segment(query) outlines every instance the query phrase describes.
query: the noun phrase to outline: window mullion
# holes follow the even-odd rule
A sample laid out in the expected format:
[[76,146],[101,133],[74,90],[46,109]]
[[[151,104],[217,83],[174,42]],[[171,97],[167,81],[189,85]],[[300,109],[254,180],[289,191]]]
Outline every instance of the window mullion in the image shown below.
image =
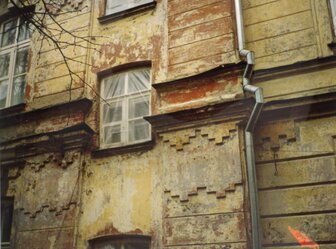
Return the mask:
[[17,50],[13,48],[11,52],[10,53],[10,57],[9,72],[8,77],[9,75],[8,85],[7,96],[6,107],[10,106],[11,104],[12,91],[14,79],[14,72],[16,56]]
[[17,18],[17,24],[15,32],[15,38],[14,42],[15,41],[14,43],[17,47],[18,45],[19,41],[18,43],[19,32],[20,22],[20,18]]
[[125,132],[124,135],[125,136],[124,140],[126,144],[129,142],[128,136],[129,138],[128,129],[128,97],[126,97],[128,93],[128,86],[129,80],[128,73],[126,73],[125,78],[125,95],[123,105],[123,115],[124,113],[123,120]]
[[330,4],[332,17],[332,21],[333,25],[334,35],[336,35],[336,1],[334,0],[330,0]]
[[1,25],[0,26],[0,49],[2,46],[2,42],[4,34],[4,24],[3,24]]

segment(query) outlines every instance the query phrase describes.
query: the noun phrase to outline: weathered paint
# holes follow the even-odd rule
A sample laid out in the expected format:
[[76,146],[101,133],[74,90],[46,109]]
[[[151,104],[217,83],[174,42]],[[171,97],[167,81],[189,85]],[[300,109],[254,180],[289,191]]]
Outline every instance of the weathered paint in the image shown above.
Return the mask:
[[259,135],[265,127],[266,135],[269,128],[274,130],[273,136],[285,134],[289,134],[288,130],[293,130],[290,141],[285,141],[278,143],[278,147],[272,152],[272,147],[267,146],[268,141],[264,140],[263,146],[257,146],[258,164],[257,168],[260,192],[260,210],[262,217],[263,244],[280,246],[286,243],[298,243],[288,230],[288,226],[295,227],[309,236],[318,243],[328,243],[335,240],[335,219],[334,215],[336,204],[334,195],[336,188],[335,182],[336,176],[335,158],[333,155],[335,151],[335,117],[326,118],[298,121],[291,121],[292,125],[288,126],[280,122],[267,124],[259,128]]
[[269,68],[290,64],[319,57],[333,55],[332,50],[327,47],[332,40],[330,21],[328,23],[328,10],[327,1],[316,1],[304,0],[299,2],[295,2],[288,0],[270,1],[248,0],[243,0],[244,12],[244,20],[246,28],[246,34],[247,48],[256,52],[256,69]]
[[[243,132],[244,119],[214,124],[210,120],[197,127],[188,123],[188,128],[171,129],[158,135],[154,148],[145,151],[99,157],[94,157],[91,152],[99,147],[99,98],[94,91],[99,92],[98,73],[130,63],[152,61],[152,84],[168,85],[152,92],[152,113],[159,114],[173,112],[235,100],[245,97],[240,84],[241,80],[227,65],[240,62],[236,47],[233,1],[206,0],[201,1],[171,0],[158,2],[154,9],[100,25],[96,18],[102,16],[104,4],[100,1],[68,1],[65,8],[84,7],[80,12],[56,16],[63,26],[78,35],[89,36],[92,43],[78,42],[76,46],[63,46],[65,55],[80,62],[69,62],[70,67],[86,81],[84,83],[76,77],[69,90],[70,78],[60,55],[53,46],[44,41],[35,33],[32,40],[31,58],[26,91],[26,111],[66,102],[77,99],[85,97],[94,100],[91,110],[87,113],[66,108],[48,115],[37,115],[12,126],[1,128],[1,140],[7,143],[0,148],[16,150],[26,145],[26,137],[54,132],[86,122],[97,133],[92,136],[91,146],[80,151],[60,151],[39,155],[25,155],[23,165],[12,164],[9,175],[10,184],[6,195],[16,197],[12,248],[87,248],[89,239],[99,236],[127,234],[151,235],[152,248],[207,249],[248,249],[250,244],[248,193],[244,160]],[[311,119],[271,120],[258,126],[255,137],[258,180],[260,189],[262,236],[264,248],[298,248],[287,226],[298,229],[322,244],[321,249],[335,248],[335,128],[335,116]],[[243,0],[247,47],[256,52],[256,69],[264,69],[332,55],[327,45],[332,39],[326,1]],[[263,88],[266,101],[289,99],[331,91],[335,84],[335,68],[317,70],[255,83]],[[189,78],[222,65],[222,72],[214,76]],[[60,41],[73,42],[69,34],[61,34]],[[182,78],[178,83],[171,83]],[[71,129],[67,135],[72,136]],[[21,137],[18,141],[9,142]],[[13,159],[13,155],[5,155]]]

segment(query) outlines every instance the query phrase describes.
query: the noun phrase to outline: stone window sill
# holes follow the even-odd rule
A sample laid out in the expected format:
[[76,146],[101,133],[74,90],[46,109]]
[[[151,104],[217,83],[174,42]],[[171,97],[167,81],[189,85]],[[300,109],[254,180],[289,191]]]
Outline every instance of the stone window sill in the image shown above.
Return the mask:
[[154,9],[156,5],[156,1],[154,1],[152,2],[138,6],[122,11],[106,15],[99,17],[98,20],[101,24],[118,20],[122,18],[124,18],[150,9]]
[[335,52],[336,52],[336,42],[334,41],[328,44],[328,46],[329,48]]
[[20,104],[16,104],[18,105],[11,106],[1,109],[0,110],[0,117],[3,117],[12,115],[20,112],[24,110],[26,106],[25,102]]
[[141,143],[133,144],[120,147],[109,148],[99,149],[92,151],[92,156],[95,157],[102,157],[114,155],[119,155],[121,154],[143,152],[150,150],[154,147],[155,143],[155,141],[152,135],[152,140]]

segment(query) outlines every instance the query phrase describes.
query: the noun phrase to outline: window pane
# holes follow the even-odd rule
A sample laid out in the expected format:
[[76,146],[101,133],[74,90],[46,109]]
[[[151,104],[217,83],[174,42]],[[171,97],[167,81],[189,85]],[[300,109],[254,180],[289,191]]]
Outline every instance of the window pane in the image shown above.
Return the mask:
[[106,14],[110,14],[125,10],[129,9],[146,3],[153,2],[153,0],[107,0],[106,9]]
[[149,95],[145,96],[143,96],[134,98],[129,100],[129,118],[133,118],[147,116],[149,113]]
[[25,40],[29,39],[31,34],[30,33],[29,27],[29,23],[23,19],[20,19],[19,32],[18,36],[18,40],[19,42]]
[[115,102],[107,104],[104,104],[104,108],[103,119],[104,124],[120,121],[122,120],[122,101],[118,101],[120,102]]
[[106,99],[113,97],[122,95],[124,94],[125,82],[125,73],[120,73],[118,74],[117,74],[112,77],[108,78],[104,80],[104,86],[102,96]]
[[129,121],[129,141],[131,142],[141,140],[149,139],[149,126],[148,122],[143,119],[139,119],[137,120]]
[[25,73],[27,68],[28,50],[29,49],[25,49],[17,52],[16,59],[15,68],[14,73],[15,75]]
[[130,243],[125,245],[125,249],[148,249],[149,247],[149,243]]
[[6,106],[7,93],[8,89],[8,80],[2,80],[4,81],[0,81],[0,108],[2,108]]
[[23,102],[23,98],[25,89],[25,75],[21,76],[19,76],[14,78],[13,85],[12,95],[11,100],[11,105],[14,105],[19,104]]
[[150,70],[148,69],[144,69],[142,70],[130,71],[128,74],[129,80],[129,84],[128,89],[129,93],[132,93],[141,91],[145,90],[150,89]]
[[8,75],[8,72],[10,60],[10,54],[2,54],[4,55],[0,55],[0,77],[3,77]]
[[1,201],[1,242],[9,242],[10,240],[11,226],[12,222],[13,206],[13,200],[11,199],[8,200],[7,198],[5,199],[2,198]]
[[121,247],[119,246],[112,245],[106,244],[108,245],[103,245],[95,247],[95,249],[97,248],[98,249],[121,249]]
[[[122,1],[118,0],[107,0],[106,5],[106,14],[110,14],[114,13],[127,9],[127,2]],[[126,7],[125,5],[126,3]]]
[[121,141],[121,125],[116,125],[112,126],[109,126],[104,128],[104,141],[106,144],[117,143]]
[[15,38],[17,22],[17,19],[15,19],[8,22],[3,25],[3,32],[1,45],[2,47],[5,46],[12,44],[15,42]]

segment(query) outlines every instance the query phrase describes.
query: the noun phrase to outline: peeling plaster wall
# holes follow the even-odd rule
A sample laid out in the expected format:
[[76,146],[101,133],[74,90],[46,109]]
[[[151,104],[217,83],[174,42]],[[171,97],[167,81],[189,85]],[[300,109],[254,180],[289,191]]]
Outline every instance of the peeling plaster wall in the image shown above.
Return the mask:
[[162,90],[157,90],[153,102],[155,103],[155,107],[152,114],[160,114],[167,113],[210,105],[220,103],[232,101],[232,100],[242,98],[244,94],[241,85],[239,82],[240,78],[235,75],[218,74],[214,76],[206,76],[200,77],[196,80],[186,80],[183,82],[176,83],[176,85]]
[[168,2],[168,74],[165,81],[181,78],[200,73],[211,69],[217,66],[227,64],[236,63],[240,60],[235,48],[235,34],[233,25],[234,21],[233,10],[233,1],[229,0],[219,1],[217,0],[195,1],[191,3],[187,0],[174,0]]
[[14,196],[14,216],[11,240],[11,248],[73,248],[77,210],[79,202],[78,193],[80,186],[79,177],[81,157],[80,153],[76,151],[72,151],[63,156],[59,154],[48,154],[27,158],[25,165],[11,167],[9,171],[9,184],[7,192],[7,196]]
[[291,64],[302,61],[333,55],[332,51],[327,45],[332,42],[332,31],[328,8],[327,1],[318,1],[304,0],[300,1],[282,0],[272,1],[274,0],[243,0],[243,10],[247,48],[256,53],[256,69],[262,69]]
[[[87,39],[89,30],[91,25],[90,21],[91,11],[91,1],[83,0],[66,1],[62,6],[62,11],[66,12],[71,11],[67,14],[59,13],[54,17],[54,21],[50,18],[46,18],[47,31],[45,31],[45,36],[36,31],[32,34],[29,72],[27,76],[27,82],[25,98],[27,105],[26,109],[30,110],[61,103],[68,101],[70,98],[69,88],[73,90],[71,94],[71,99],[77,99],[83,95],[83,80],[85,80],[86,62],[90,39]],[[35,10],[39,11],[41,7],[37,5]],[[62,49],[62,54],[59,50],[57,46]],[[66,66],[65,61],[69,64]],[[84,38],[76,38],[75,36]],[[52,40],[56,41],[56,45]]]
[[244,189],[242,185],[245,180],[242,172],[244,170],[240,156],[238,129],[233,122],[222,124],[202,127],[164,134],[162,139],[165,143],[162,148],[162,157],[164,196],[164,212],[163,216],[164,238],[164,248],[212,248],[216,246],[220,248],[226,247],[233,248],[247,248],[247,242],[248,220],[244,213],[246,207]]
[[[93,22],[92,32],[92,36],[97,36],[95,40],[96,47],[96,51],[92,51],[90,59],[93,65],[92,72],[95,73],[121,65],[139,61],[152,61],[153,67],[153,81],[156,81],[157,76],[161,61],[163,61],[165,56],[161,50],[161,46],[164,46],[162,42],[164,33],[165,16],[166,12],[165,8],[164,1],[159,1],[153,10],[149,10],[139,14],[133,15],[129,17],[125,17],[115,21],[102,24],[97,21]],[[94,19],[99,16],[100,1],[96,1],[93,9]],[[96,83],[94,80],[94,86]]]
[[[158,0],[156,8],[100,25],[97,20],[102,10],[102,1],[75,1],[66,1],[66,8],[83,7],[80,12],[57,17],[63,26],[76,34],[91,36],[92,43],[82,42],[77,46],[65,48],[64,52],[77,62],[70,62],[71,68],[85,79],[85,83],[75,80],[71,85],[71,99],[90,98],[94,102],[89,114],[65,107],[49,115],[37,115],[14,126],[7,126],[1,130],[1,143],[23,138],[8,146],[12,152],[26,144],[24,137],[58,131],[85,121],[95,132],[90,147],[84,152],[74,151],[43,153],[38,156],[20,155],[26,160],[23,167],[12,166],[9,173],[10,182],[7,196],[15,196],[13,232],[13,248],[71,248],[88,249],[88,239],[103,235],[134,234],[151,236],[153,248],[200,249],[249,248],[250,234],[249,205],[245,171],[242,120],[212,123],[190,128],[174,128],[159,133],[154,148],[145,151],[99,157],[95,157],[91,152],[100,147],[96,140],[99,135],[99,98],[94,91],[100,92],[98,74],[129,63],[152,61],[152,82],[158,89],[152,91],[152,114],[164,114],[236,100],[245,97],[240,84],[241,79],[229,65],[238,63],[232,1],[208,0],[204,1]],[[286,245],[296,243],[287,230],[288,225],[301,230],[323,244],[321,248],[330,249],[335,246],[335,126],[335,117],[325,117],[308,120],[294,119],[262,123],[255,136],[257,166],[260,194],[264,247],[294,248]],[[331,55],[331,51],[325,45],[331,41],[331,30],[325,1],[243,0],[247,47],[256,52],[256,69],[266,69]],[[35,33],[32,40],[31,62],[26,92],[27,110],[32,110],[55,104],[69,101],[69,75],[61,57],[54,47],[43,42]],[[331,91],[336,83],[334,67],[321,70],[257,82],[264,90],[266,101],[295,98]],[[219,74],[189,78],[224,64]],[[71,41],[69,34],[61,34],[62,41]],[[44,150],[51,140],[46,140]]]
[[[270,246],[282,246],[289,243],[296,243],[295,239],[288,230],[288,226],[301,231],[318,243],[323,248],[335,248],[336,235],[335,230],[336,184],[335,186],[336,175],[335,146],[336,120],[335,116],[317,119],[280,121],[264,123],[258,130],[255,142],[257,146],[256,154],[262,229],[262,241],[266,248]],[[288,245],[285,248],[296,248]]]
[[142,154],[133,153],[100,158],[88,158],[84,181],[82,205],[79,227],[79,248],[85,248],[87,239],[103,235],[116,234],[139,234],[150,235],[152,239],[152,248],[192,248],[216,246],[231,246],[238,249],[247,248],[247,241],[248,219],[245,214],[246,210],[244,182],[244,168],[239,147],[239,130],[235,123],[222,124],[164,133],[158,139],[155,148]]
[[158,148],[138,155],[137,153],[103,158],[92,158],[87,161],[87,167],[84,180],[82,213],[80,217],[79,239],[79,248],[85,248],[88,239],[103,235],[116,234],[140,234],[152,236],[152,242],[153,248],[161,248],[161,243],[160,238],[162,235],[161,227],[162,199],[161,171],[159,153]]
[[262,87],[266,101],[292,99],[304,96],[310,96],[330,92],[334,92],[336,89],[336,80],[334,76],[336,73],[336,69],[334,67],[321,70],[310,70],[307,72],[301,74],[283,77],[276,79],[272,79],[262,82],[255,83],[261,87]]

